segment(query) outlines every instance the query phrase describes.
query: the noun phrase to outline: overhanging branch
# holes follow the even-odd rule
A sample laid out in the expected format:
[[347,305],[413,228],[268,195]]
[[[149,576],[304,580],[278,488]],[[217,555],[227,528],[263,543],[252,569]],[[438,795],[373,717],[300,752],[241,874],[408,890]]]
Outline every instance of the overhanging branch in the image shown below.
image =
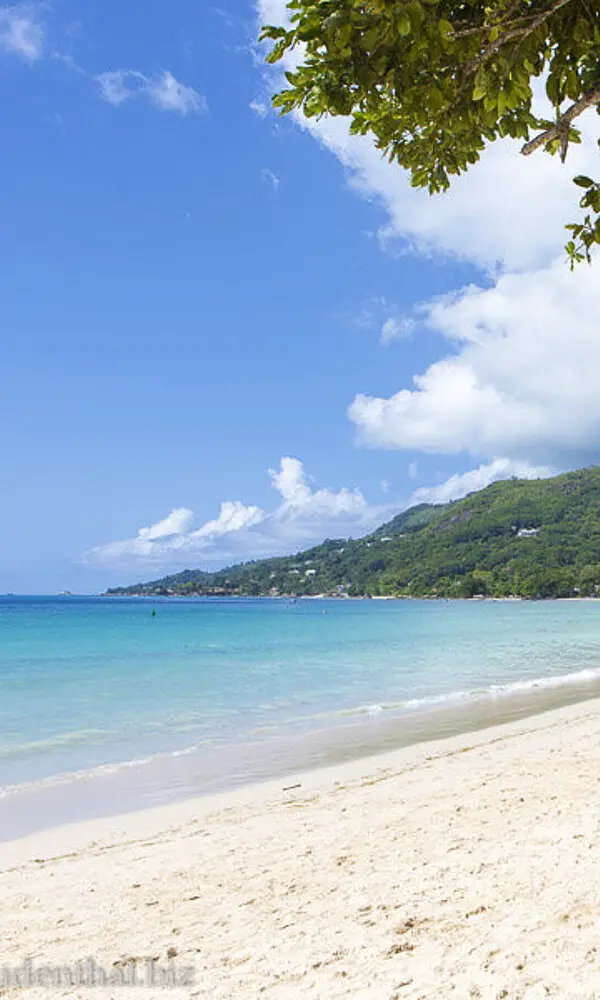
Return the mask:
[[566,154],[566,141],[571,122],[590,107],[600,104],[600,86],[587,92],[562,115],[553,126],[525,144],[521,149],[521,153],[526,156],[530,155],[542,146],[558,138],[564,140],[562,159]]

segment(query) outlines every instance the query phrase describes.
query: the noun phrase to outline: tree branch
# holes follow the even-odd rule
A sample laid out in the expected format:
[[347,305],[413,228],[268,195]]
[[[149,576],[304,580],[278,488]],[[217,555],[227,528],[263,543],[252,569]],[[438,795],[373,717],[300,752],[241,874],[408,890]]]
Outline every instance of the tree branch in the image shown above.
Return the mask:
[[[572,121],[590,107],[600,104],[600,86],[587,92],[562,115],[553,126],[525,144],[521,149],[521,153],[526,156],[530,155],[542,146],[557,138],[565,139],[568,134],[568,130]],[[563,161],[566,153],[566,146],[564,146],[561,154]]]
[[[477,70],[482,63],[497,52],[508,42],[515,38],[525,37],[537,29],[540,25],[571,0],[554,0],[550,7],[545,9],[535,16],[531,22],[508,30],[487,46],[482,53],[467,66],[467,72],[471,73]],[[487,30],[495,26],[490,25]],[[524,18],[532,15],[523,15]]]

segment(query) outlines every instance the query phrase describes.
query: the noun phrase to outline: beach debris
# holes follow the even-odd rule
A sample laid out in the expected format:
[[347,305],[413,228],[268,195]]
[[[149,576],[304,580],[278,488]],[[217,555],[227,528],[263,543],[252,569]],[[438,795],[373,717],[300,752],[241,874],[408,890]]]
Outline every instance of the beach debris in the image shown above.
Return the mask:
[[415,945],[413,943],[405,941],[406,942],[397,943],[393,945],[389,948],[385,954],[385,957],[390,958],[398,954],[412,951],[415,949]]
[[285,792],[297,789],[301,787],[301,783],[298,783],[293,785],[284,787],[282,790]]

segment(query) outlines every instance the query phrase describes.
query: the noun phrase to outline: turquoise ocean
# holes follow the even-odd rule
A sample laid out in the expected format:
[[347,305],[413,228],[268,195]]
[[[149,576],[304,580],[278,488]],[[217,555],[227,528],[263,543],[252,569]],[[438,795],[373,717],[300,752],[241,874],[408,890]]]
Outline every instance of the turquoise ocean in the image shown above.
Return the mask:
[[[101,775],[106,803],[113,797],[108,777],[128,770],[132,806],[163,800],[174,787],[183,796],[226,785],[232,770],[240,780],[271,776],[285,746],[285,767],[291,770],[312,760],[308,749],[325,740],[328,747],[377,748],[378,733],[386,734],[385,746],[401,741],[415,721],[446,709],[468,713],[482,703],[501,714],[503,701],[517,696],[575,691],[583,698],[600,683],[600,601],[542,602],[498,601],[409,601],[149,599],[8,596],[0,598],[0,798],[15,806],[17,793],[67,784]],[[131,774],[145,791],[135,799]],[[46,796],[44,809],[52,811],[52,801]],[[244,761],[255,761],[245,774]]]

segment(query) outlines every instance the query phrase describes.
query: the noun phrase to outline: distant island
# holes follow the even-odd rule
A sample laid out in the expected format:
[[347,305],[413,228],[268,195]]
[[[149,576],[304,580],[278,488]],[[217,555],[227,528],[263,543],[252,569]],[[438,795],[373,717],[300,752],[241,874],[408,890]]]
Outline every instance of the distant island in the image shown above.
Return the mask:
[[239,596],[434,597],[443,598],[504,597],[546,598],[600,595],[600,468],[593,467],[543,480],[511,480],[498,482],[459,501],[444,505],[421,504],[403,512],[361,540],[327,539],[321,545],[294,555],[242,563],[212,573],[191,569],[150,582],[109,589],[106,596]]

